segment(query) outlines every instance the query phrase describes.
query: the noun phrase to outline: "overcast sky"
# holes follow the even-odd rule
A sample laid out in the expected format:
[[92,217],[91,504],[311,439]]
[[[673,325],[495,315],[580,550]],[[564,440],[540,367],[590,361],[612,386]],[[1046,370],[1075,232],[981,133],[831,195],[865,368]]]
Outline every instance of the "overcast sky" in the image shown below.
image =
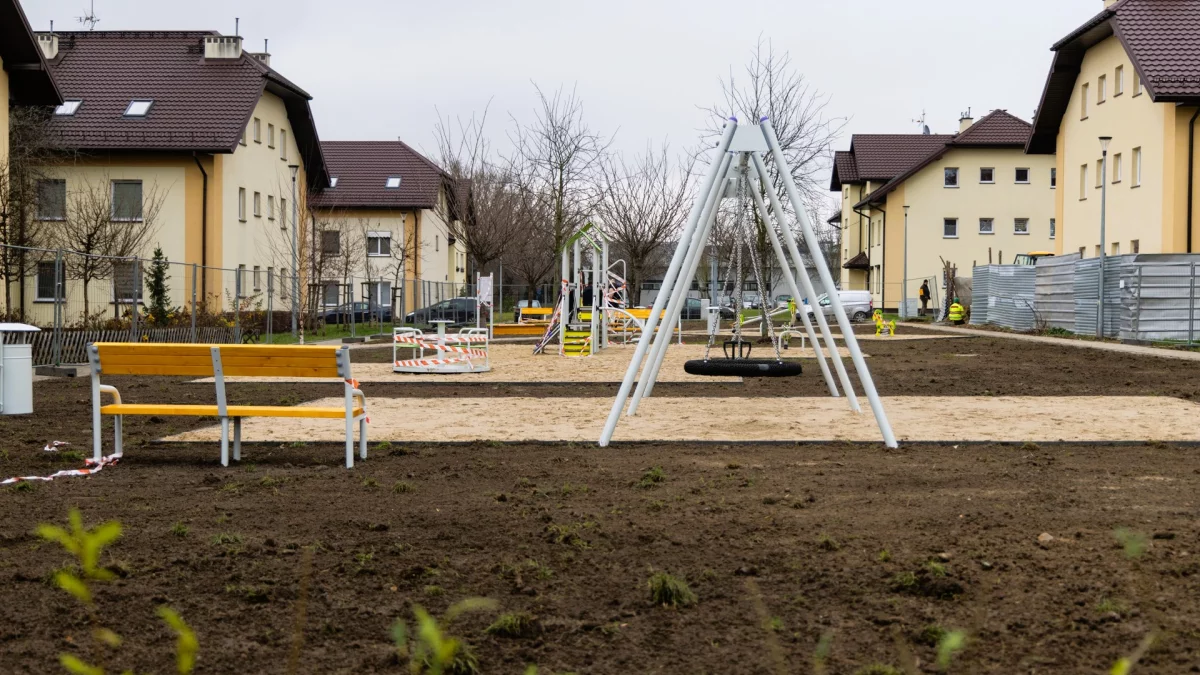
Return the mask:
[[[923,110],[934,133],[956,131],[958,114],[970,107],[976,116],[998,107],[1029,120],[1038,101],[1051,58],[1050,45],[1100,10],[1103,0],[1005,0],[1001,2],[964,2],[960,0],[774,0],[746,3],[699,0],[458,0],[454,2],[398,0],[206,0],[202,3],[153,0],[94,0],[99,30],[152,29],[204,29],[231,34],[238,16],[247,49],[258,52],[269,37],[273,67],[311,93],[320,137],[326,140],[371,140],[399,138],[432,152],[436,106],[443,114],[468,116],[492,101],[490,129],[502,143],[510,115],[524,121],[533,115],[534,81],[544,89],[576,86],[591,125],[598,131],[617,133],[615,148],[630,154],[665,138],[680,150],[694,145],[705,117],[697,106],[720,100],[719,78],[743,67],[759,35],[786,51],[812,84],[830,97],[828,114],[850,118],[838,150],[848,147],[850,133],[914,132]],[[90,0],[21,0],[35,30],[76,30]]]

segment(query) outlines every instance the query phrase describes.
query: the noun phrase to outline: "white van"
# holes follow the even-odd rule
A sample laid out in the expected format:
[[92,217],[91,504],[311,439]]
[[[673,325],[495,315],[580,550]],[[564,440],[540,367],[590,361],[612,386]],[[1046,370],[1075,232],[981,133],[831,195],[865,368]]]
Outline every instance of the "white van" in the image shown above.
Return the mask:
[[[873,314],[873,303],[870,291],[840,290],[838,294],[847,316],[852,321],[859,322],[868,320]],[[818,299],[818,303],[826,316],[833,316],[833,309],[827,294],[822,294]],[[806,310],[810,315],[813,311],[811,306],[805,305]]]

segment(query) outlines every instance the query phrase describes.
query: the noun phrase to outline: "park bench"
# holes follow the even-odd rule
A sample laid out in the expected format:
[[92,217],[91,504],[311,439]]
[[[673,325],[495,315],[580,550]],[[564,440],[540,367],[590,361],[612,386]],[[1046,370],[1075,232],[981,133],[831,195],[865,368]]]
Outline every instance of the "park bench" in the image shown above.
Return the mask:
[[550,320],[555,310],[551,307],[528,307],[519,309],[519,314],[518,323],[548,323]]
[[[94,460],[101,460],[101,417],[106,414],[114,417],[115,454],[122,455],[122,423],[125,415],[218,417],[221,425],[221,464],[228,467],[230,421],[233,427],[233,459],[241,460],[241,419],[247,417],[345,419],[346,467],[352,469],[354,460],[353,425],[359,424],[359,454],[363,460],[367,455],[365,396],[352,381],[349,348],[344,346],[201,345],[182,344],[95,343],[88,346],[92,386]],[[340,407],[231,405],[227,402],[225,378],[231,376],[306,378],[338,378],[343,381],[345,405]],[[124,403],[118,389],[100,382],[100,374],[108,376],[171,376],[212,377],[214,381],[214,404]],[[114,402],[102,406],[101,394],[112,395]]]

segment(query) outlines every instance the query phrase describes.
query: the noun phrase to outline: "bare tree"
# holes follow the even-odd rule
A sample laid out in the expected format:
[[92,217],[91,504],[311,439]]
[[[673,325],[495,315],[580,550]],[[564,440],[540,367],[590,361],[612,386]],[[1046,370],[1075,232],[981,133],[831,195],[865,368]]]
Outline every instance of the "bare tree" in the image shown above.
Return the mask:
[[[48,246],[46,221],[38,217],[42,196],[38,183],[46,177],[44,168],[60,157],[65,159],[66,155],[57,150],[48,125],[51,119],[48,108],[40,107],[13,106],[9,112],[9,153],[6,162],[0,162],[0,246],[0,277],[4,281],[6,311],[11,312],[14,307],[11,284],[16,283],[18,287],[18,298],[15,315],[23,320],[26,303],[26,285],[24,281],[28,274],[29,265],[35,261],[26,248]],[[56,211],[63,207],[57,203]]]
[[[65,277],[82,282],[85,322],[90,312],[89,286],[96,280],[112,276],[114,288],[114,299],[133,301],[141,285],[140,280],[132,277],[132,267],[125,267],[131,258],[145,255],[158,230],[160,211],[168,193],[153,183],[147,186],[140,181],[118,182],[117,186],[106,174],[94,181],[85,178],[72,184],[80,186],[68,193],[64,220],[56,224],[52,240],[55,245],[71,252],[63,258]],[[125,289],[129,289],[131,296],[117,298]]]
[[[550,258],[563,247],[566,241],[591,215],[601,196],[601,167],[612,141],[591,129],[584,119],[582,102],[573,88],[569,93],[560,88],[549,97],[535,84],[539,104],[536,119],[532,124],[523,126],[515,122],[510,138],[516,151],[510,162],[515,178],[536,212],[544,215]],[[526,248],[542,239],[538,233],[523,244]]]
[[618,157],[602,163],[603,197],[597,209],[606,232],[629,265],[627,287],[634,299],[649,271],[660,264],[666,253],[665,248],[679,233],[689,211],[691,194],[690,165],[679,168],[673,166],[668,146],[664,143],[659,149],[650,146],[630,164]]
[[528,203],[521,208],[522,220],[518,227],[521,236],[515,237],[504,257],[506,271],[511,271],[513,276],[525,284],[527,299],[533,300],[536,287],[551,280],[559,260],[553,242],[552,230],[550,225],[551,215],[538,210],[538,202]]

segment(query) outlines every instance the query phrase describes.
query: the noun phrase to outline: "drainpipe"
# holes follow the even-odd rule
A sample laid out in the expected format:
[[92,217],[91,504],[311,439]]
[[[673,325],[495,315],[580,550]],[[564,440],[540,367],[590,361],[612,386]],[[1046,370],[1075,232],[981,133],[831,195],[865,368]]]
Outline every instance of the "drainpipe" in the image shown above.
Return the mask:
[[205,268],[201,275],[201,295],[202,301],[207,301],[207,208],[208,186],[208,175],[201,163],[196,152],[193,152],[193,158],[196,165],[202,174],[202,224],[201,235],[202,239],[201,254],[201,266]]
[[1195,124],[1200,114],[1200,107],[1191,118],[1189,125],[1188,170],[1188,178],[1186,232],[1186,253],[1193,253],[1192,237],[1193,231],[1194,168],[1195,132]]

